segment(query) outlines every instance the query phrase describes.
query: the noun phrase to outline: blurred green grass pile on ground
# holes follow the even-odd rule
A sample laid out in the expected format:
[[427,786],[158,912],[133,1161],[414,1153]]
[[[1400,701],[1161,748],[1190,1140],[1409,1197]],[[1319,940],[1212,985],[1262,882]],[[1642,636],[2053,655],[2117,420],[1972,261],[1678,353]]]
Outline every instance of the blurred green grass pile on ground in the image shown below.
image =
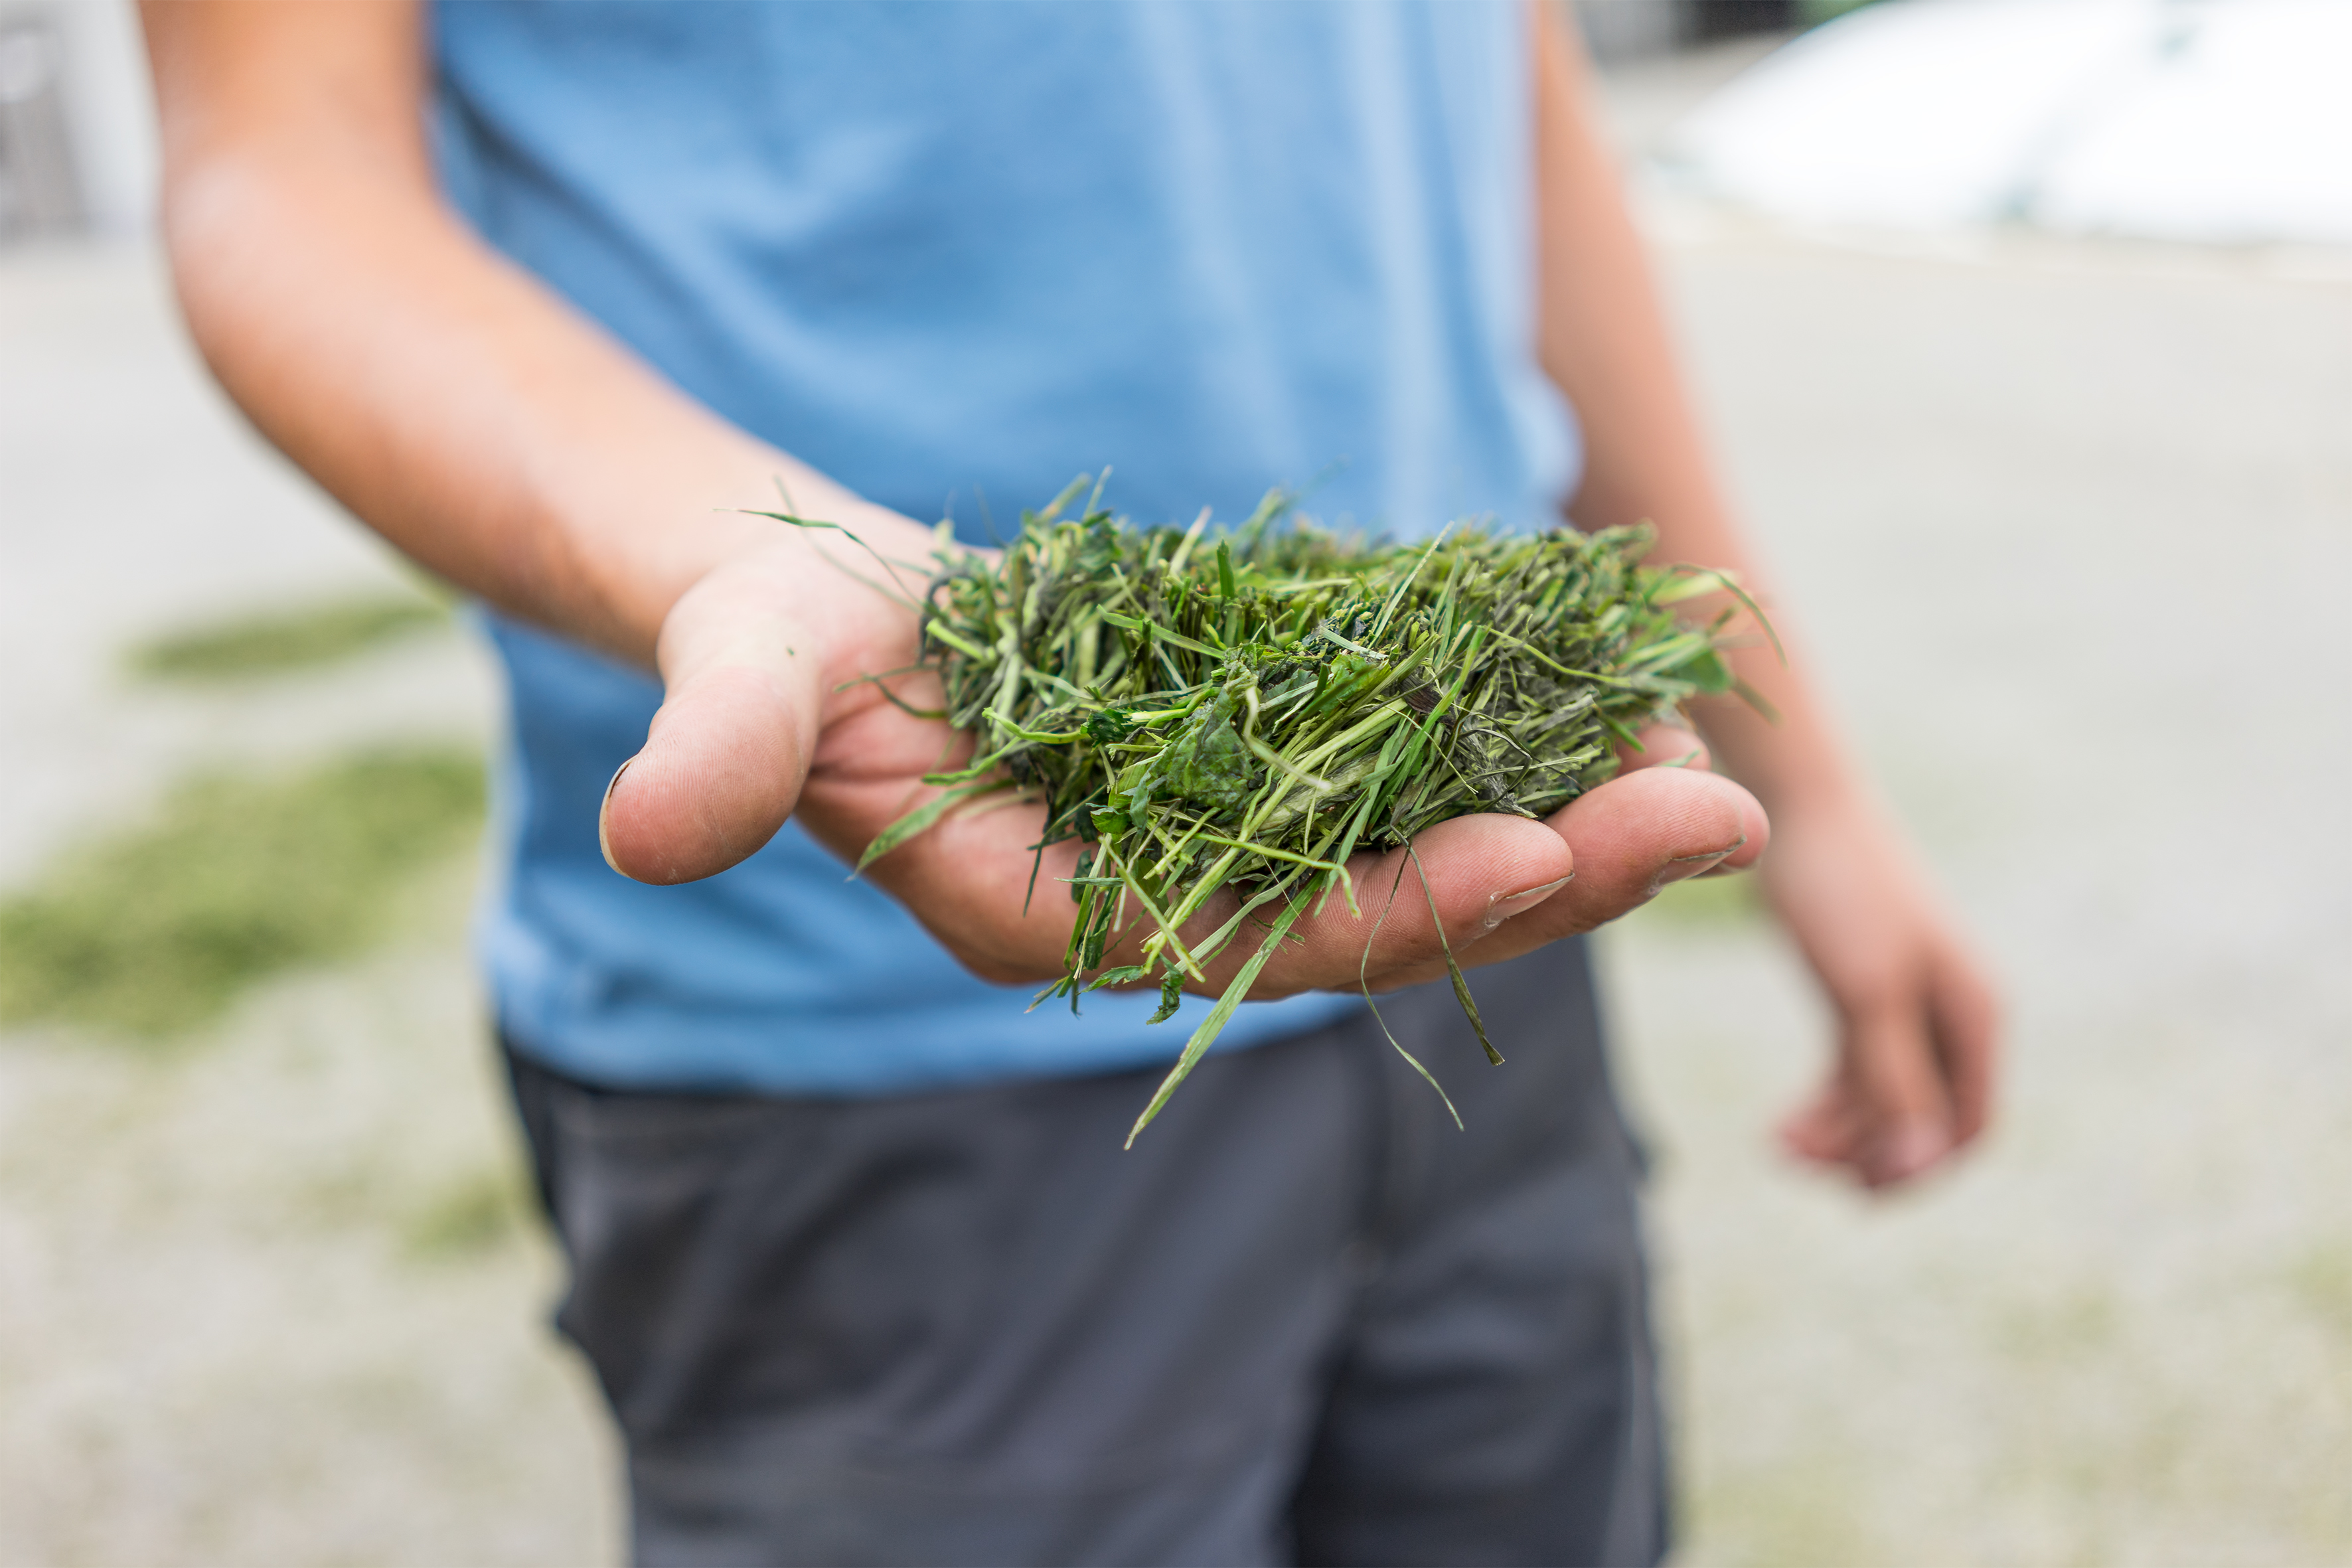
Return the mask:
[[176,1032],[214,1019],[247,985],[294,966],[354,955],[382,935],[394,895],[414,875],[439,864],[476,837],[483,815],[484,784],[481,760],[467,750],[444,746],[365,752],[288,775],[222,775],[191,781],[173,792],[149,824],[87,844],[58,858],[32,889],[0,902],[0,1023],[67,1022],[145,1037]]
[[421,595],[371,594],[281,611],[257,614],[158,637],[132,649],[124,662],[131,674],[144,679],[176,681],[218,681],[291,673],[333,664],[422,630],[446,623],[446,606]]
[[429,1199],[401,1216],[400,1232],[404,1250],[410,1258],[425,1262],[444,1262],[477,1257],[506,1244],[530,1223],[539,1201],[519,1160],[507,1160],[464,1174],[441,1186]]
[[1727,876],[1707,876],[1667,884],[1652,901],[1625,917],[1644,925],[1693,931],[1732,932],[1762,926],[1770,919],[1758,877],[1751,872]]

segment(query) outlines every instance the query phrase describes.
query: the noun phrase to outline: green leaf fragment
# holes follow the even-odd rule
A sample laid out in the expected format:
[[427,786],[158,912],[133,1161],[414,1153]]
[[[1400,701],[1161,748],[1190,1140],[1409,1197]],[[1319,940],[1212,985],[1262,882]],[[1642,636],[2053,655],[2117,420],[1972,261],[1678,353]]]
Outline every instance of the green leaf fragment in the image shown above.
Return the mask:
[[1247,960],[1186,1045],[1182,1053],[1129,1132],[1125,1146],[1131,1147],[1136,1137],[1157,1116],[1173,1092],[1208,1050],[1307,903],[1306,893],[1293,899],[1273,925],[1260,949]]

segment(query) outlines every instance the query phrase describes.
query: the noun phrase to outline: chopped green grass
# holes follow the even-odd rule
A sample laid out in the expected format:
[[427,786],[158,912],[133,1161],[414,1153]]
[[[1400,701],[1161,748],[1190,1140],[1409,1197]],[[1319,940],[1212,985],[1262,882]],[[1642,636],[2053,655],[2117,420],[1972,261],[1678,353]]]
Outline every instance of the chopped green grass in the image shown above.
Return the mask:
[[[1140,1132],[1213,1042],[1296,921],[1338,894],[1360,907],[1345,866],[1353,851],[1408,847],[1426,827],[1475,812],[1543,817],[1611,776],[1641,722],[1700,694],[1747,690],[1722,658],[1720,635],[1751,600],[1723,573],[1639,564],[1654,538],[1647,529],[1498,534],[1473,521],[1410,545],[1333,534],[1298,520],[1279,490],[1235,531],[1139,527],[1089,500],[1067,515],[1091,479],[1082,477],[993,556],[940,546],[920,602],[924,656],[943,688],[937,717],[976,736],[977,754],[967,768],[926,777],[947,792],[884,829],[866,848],[859,868],[921,834],[960,804],[1020,787],[1045,805],[1037,850],[1075,839],[1082,848],[1068,889],[1078,909],[1063,974],[1040,1002],[1112,985],[1159,984],[1165,1020],[1218,953],[1238,942],[1256,946],[1192,1035],[1134,1130]],[[1738,602],[1701,625],[1685,624],[1673,605],[1721,592]],[[1184,932],[1187,921],[1228,891],[1241,907],[1213,932]],[[1446,964],[1467,1019],[1498,1064],[1450,946]],[[1147,927],[1137,950],[1112,957],[1121,931]]]
[[237,618],[169,634],[133,647],[125,660],[131,673],[146,679],[197,682],[235,680],[295,672],[333,664],[431,626],[446,624],[449,613],[441,604],[410,594],[373,594]]
[[287,776],[217,776],[193,781],[173,793],[149,825],[68,851],[26,891],[0,901],[0,1023],[65,1022],[139,1037],[162,1037],[211,1021],[246,987],[290,968],[355,954],[382,934],[391,897],[416,872],[430,868],[475,837],[484,809],[481,762],[463,750],[436,748],[369,752]]

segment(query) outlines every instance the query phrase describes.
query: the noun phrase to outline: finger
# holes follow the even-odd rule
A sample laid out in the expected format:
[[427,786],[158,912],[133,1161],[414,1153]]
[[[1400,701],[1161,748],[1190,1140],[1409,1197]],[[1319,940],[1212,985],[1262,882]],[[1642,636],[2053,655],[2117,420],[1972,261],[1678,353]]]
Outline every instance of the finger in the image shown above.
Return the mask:
[[1745,788],[1716,774],[1679,769],[1650,769],[1620,777],[1584,795],[1549,820],[1570,845],[1580,872],[1569,895],[1546,906],[1546,921],[1576,920],[1585,931],[1615,918],[1652,898],[1665,885],[1720,866],[1748,867],[1764,852],[1770,827],[1761,806]]
[[1938,954],[1930,1000],[1931,1026],[1952,1104],[1954,1143],[1964,1146],[1979,1137],[1989,1121],[1998,1071],[1999,1044],[1999,1005],[1990,987],[1967,956],[1948,948]]
[[789,816],[806,770],[808,749],[801,716],[768,674],[741,665],[710,669],[671,693],[653,721],[645,747],[618,772],[608,786],[600,816],[599,839],[608,865],[636,880],[667,885],[707,877],[734,865],[766,844]]
[[1616,747],[1622,773],[1656,766],[1682,767],[1706,771],[1711,766],[1711,755],[1703,740],[1688,726],[1663,721],[1644,726],[1638,733],[1639,745]]
[[[1620,777],[1586,795],[1543,824],[1569,845],[1575,879],[1535,907],[1500,910],[1507,918],[1472,929],[1473,947],[1455,955],[1465,968],[1505,961],[1569,935],[1591,931],[1646,901],[1668,883],[1726,863],[1745,867],[1762,852],[1769,829],[1761,806],[1743,788],[1714,774],[1659,768]],[[1374,982],[1392,986],[1432,980],[1445,973],[1441,960],[1397,969]]]
[[[1358,856],[1350,863],[1358,905],[1336,889],[1299,919],[1251,984],[1251,996],[1266,1000],[1310,990],[1349,990],[1401,964],[1429,963],[1443,974],[1444,942],[1466,946],[1486,920],[1540,900],[1565,884],[1570,866],[1565,844],[1539,824],[1501,816],[1475,816],[1440,825],[1421,836],[1413,849]],[[1075,913],[1066,879],[1075,873],[1076,845],[1055,845],[1037,862],[1030,852],[1043,826],[1043,811],[1029,806],[995,814],[951,816],[874,864],[866,874],[914,910],[975,973],[1003,983],[1045,980],[1061,973]],[[1271,903],[1253,912],[1217,953],[1197,953],[1199,973],[1185,989],[1219,995],[1258,952],[1281,908]],[[1182,923],[1184,952],[1192,954],[1232,921],[1240,900],[1225,889]],[[1125,930],[1103,953],[1105,968],[1138,962],[1143,942],[1158,928],[1132,908]],[[1040,866],[1034,896],[1028,885],[1032,864]]]
[[1293,929],[1299,940],[1271,957],[1254,994],[1275,995],[1309,989],[1353,989],[1361,982],[1383,988],[1399,971],[1444,973],[1446,946],[1460,955],[1492,929],[1545,902],[1571,886],[1575,861],[1566,840],[1541,822],[1483,813],[1438,824],[1421,834],[1412,848],[1356,857],[1349,864],[1356,907],[1337,891]]
[[[1317,899],[1262,968],[1249,994],[1265,1000],[1308,990],[1346,990],[1400,963],[1428,962],[1443,973],[1444,942],[1466,946],[1487,921],[1506,918],[1562,887],[1571,866],[1564,842],[1539,824],[1507,816],[1478,816],[1438,825],[1415,842],[1420,866],[1405,849],[1356,856],[1350,862],[1357,907],[1339,889]],[[954,813],[873,863],[864,874],[907,906],[973,972],[999,983],[1042,981],[1062,973],[1076,910],[1066,879],[1075,874],[1077,846],[1066,842],[1033,855],[1045,821],[1040,807]],[[1205,949],[1241,907],[1236,892],[1226,889],[1181,922],[1181,951],[1167,949],[1170,959],[1195,958],[1198,973],[1185,984],[1194,993],[1219,994],[1258,952],[1283,907],[1272,903],[1253,910],[1214,954]],[[856,805],[852,796],[874,788],[826,773],[822,784],[829,815],[885,823],[920,801],[893,792],[888,800]],[[1100,968],[1134,963],[1158,925],[1138,904],[1129,903],[1123,931],[1105,948]]]
[[1855,1016],[1848,1025],[1845,1051],[1861,1114],[1860,1174],[1870,1186],[1890,1185],[1918,1176],[1943,1160],[1955,1148],[1952,1110],[1918,999],[1908,995]]
[[[1762,806],[1744,788],[1718,775],[1679,769],[1649,769],[1614,779],[1577,800],[1543,824],[1569,845],[1575,879],[1537,907],[1520,911],[1478,938],[1474,949],[1457,955],[1465,967],[1501,962],[1565,936],[1591,931],[1645,902],[1669,883],[1720,866],[1747,867],[1762,854],[1770,832]],[[1429,976],[1400,976],[1400,984]]]
[[1783,1120],[1780,1129],[1780,1142],[1789,1152],[1815,1164],[1838,1167],[1857,1166],[1858,1122],[1849,1088],[1834,1076],[1810,1101]]
[[755,566],[717,570],[683,594],[664,622],[657,652],[667,692],[642,748],[609,782],[600,815],[599,837],[607,862],[625,876],[667,885],[724,870],[765,845],[787,818],[801,791],[814,743],[819,700],[814,643],[804,658],[795,642],[808,642],[779,614],[776,584]]

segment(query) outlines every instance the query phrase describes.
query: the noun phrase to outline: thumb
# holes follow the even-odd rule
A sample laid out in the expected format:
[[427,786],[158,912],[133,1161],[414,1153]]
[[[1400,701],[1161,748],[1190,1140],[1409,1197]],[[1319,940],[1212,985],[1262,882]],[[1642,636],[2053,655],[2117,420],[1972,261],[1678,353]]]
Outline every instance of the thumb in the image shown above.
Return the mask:
[[749,585],[707,580],[681,598],[664,627],[660,652],[668,689],[642,749],[617,772],[606,788],[598,833],[604,858],[616,871],[641,881],[669,885],[704,878],[728,868],[763,847],[791,816],[804,783],[815,739],[817,707],[815,649],[796,646],[789,625]]

